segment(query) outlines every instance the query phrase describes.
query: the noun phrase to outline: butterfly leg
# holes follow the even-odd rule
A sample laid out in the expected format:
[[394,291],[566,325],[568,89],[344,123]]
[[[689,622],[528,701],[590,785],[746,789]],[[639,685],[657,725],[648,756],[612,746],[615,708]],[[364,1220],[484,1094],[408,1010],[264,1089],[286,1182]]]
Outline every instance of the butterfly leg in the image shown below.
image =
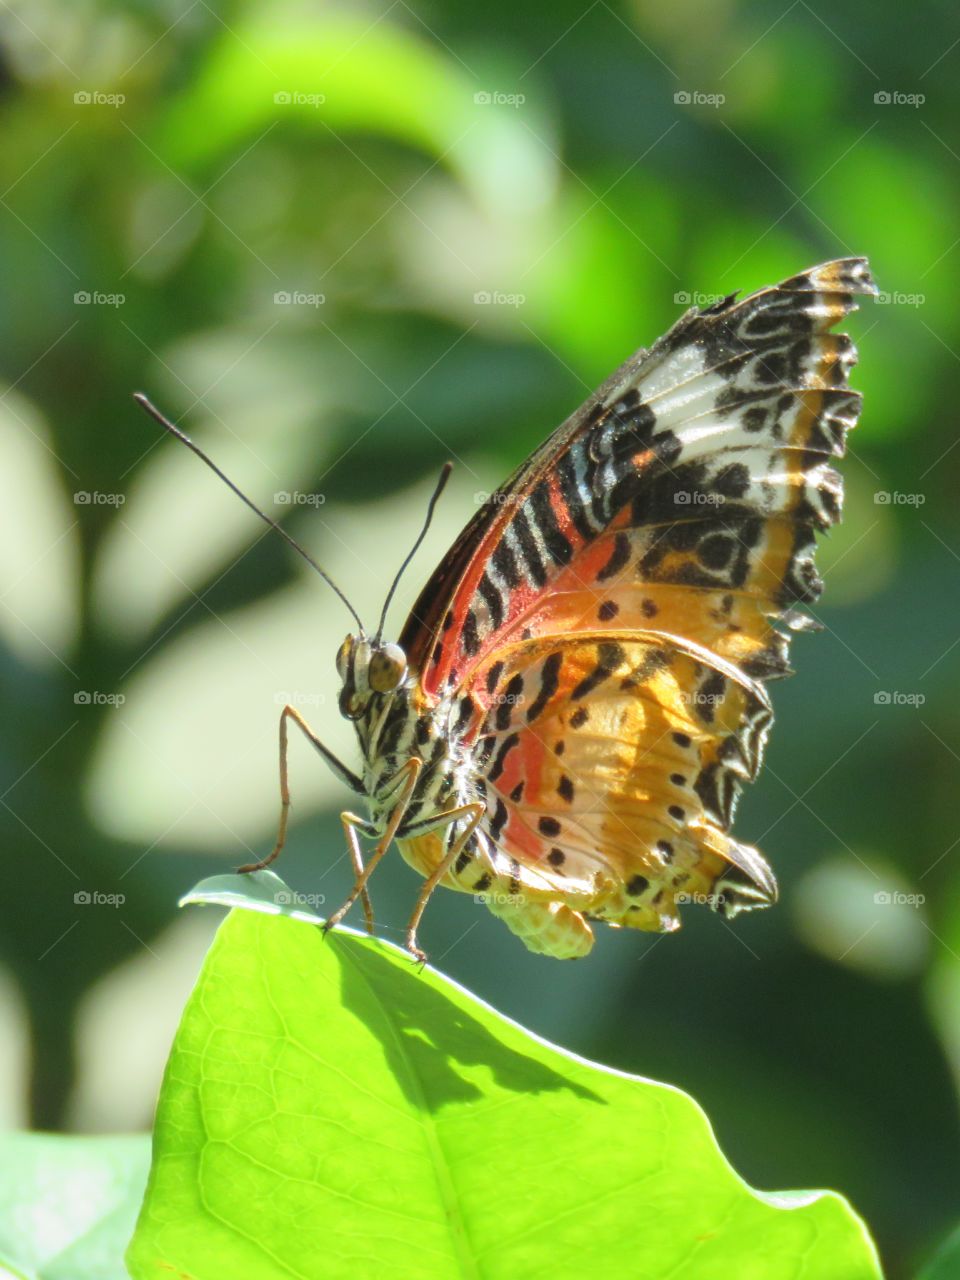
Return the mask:
[[427,904],[434,890],[456,861],[475,831],[485,811],[485,805],[481,802],[473,802],[437,815],[435,821],[437,826],[447,826],[460,819],[467,819],[463,831],[458,835],[441,861],[424,882],[407,926],[405,947],[420,964],[424,963],[428,957],[417,944],[417,929]]
[[[270,854],[258,862],[243,865],[238,869],[239,873],[248,873],[265,869],[278,858],[285,844],[291,800],[288,781],[288,742],[287,719],[292,719],[337,775],[355,791],[362,791],[361,783],[323,744],[297,710],[288,704],[282,710],[279,725],[279,769],[281,800],[281,810],[275,846]],[[364,910],[372,915],[369,900],[365,898]],[[355,868],[359,855],[359,847],[354,862]]]
[[[340,817],[355,873],[355,883],[363,880],[365,870],[359,842],[359,832],[369,834],[371,827],[365,820],[347,811],[342,811]],[[360,894],[364,910],[366,930],[371,936],[374,932],[374,917],[371,903],[367,889],[363,887]]]
[[371,875],[391,844],[412,797],[423,762],[418,757],[411,757],[400,768],[396,776],[401,785],[397,802],[384,832],[364,868],[360,858],[360,868],[354,886],[342,906],[328,918],[323,927],[325,933],[338,925],[359,896],[366,893],[366,885]]

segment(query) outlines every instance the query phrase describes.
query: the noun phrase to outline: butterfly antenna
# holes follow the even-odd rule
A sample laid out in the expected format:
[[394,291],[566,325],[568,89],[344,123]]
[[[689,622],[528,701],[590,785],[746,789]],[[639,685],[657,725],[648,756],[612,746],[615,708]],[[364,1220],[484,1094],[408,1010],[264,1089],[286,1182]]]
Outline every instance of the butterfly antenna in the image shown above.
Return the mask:
[[401,565],[388,592],[381,614],[375,639],[377,643],[381,640],[388,610],[403,574],[422,544],[429,530],[437,503],[443,492],[453,468],[453,463],[449,461],[444,464],[429,503],[423,526],[413,546]]
[[134,400],[157,422],[169,433],[185,445],[205,463],[234,494],[238,497],[263,521],[282,536],[291,547],[316,571],[342,601],[356,621],[360,634],[364,633],[363,625],[356,611],[344,593],[302,546],[276,521],[255,505],[253,501],[243,493],[196,443],[162,414],[143,393],[136,392],[133,396]]

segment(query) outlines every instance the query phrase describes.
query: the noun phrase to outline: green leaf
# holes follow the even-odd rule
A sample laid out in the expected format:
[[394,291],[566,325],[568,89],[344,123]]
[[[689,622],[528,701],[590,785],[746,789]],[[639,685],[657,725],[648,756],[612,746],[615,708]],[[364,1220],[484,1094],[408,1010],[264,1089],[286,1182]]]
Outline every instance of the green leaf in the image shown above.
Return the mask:
[[150,1142],[146,1136],[85,1138],[16,1133],[0,1136],[0,1273],[26,1280],[123,1280],[128,1275],[122,1259],[140,1206],[150,1158]]
[[843,1199],[832,1193],[761,1194],[748,1188],[721,1156],[706,1118],[693,1100],[674,1088],[595,1066],[532,1036],[435,971],[418,971],[398,948],[341,931],[328,937],[305,919],[277,918],[303,909],[279,879],[265,872],[252,881],[220,876],[189,895],[193,901],[247,901],[222,926],[185,1013],[169,1063],[158,1112],[153,1170],[128,1263],[137,1280],[185,1272],[194,1280],[390,1276],[392,1280],[559,1280],[593,1274],[714,1280],[864,1280],[881,1274],[866,1229]]

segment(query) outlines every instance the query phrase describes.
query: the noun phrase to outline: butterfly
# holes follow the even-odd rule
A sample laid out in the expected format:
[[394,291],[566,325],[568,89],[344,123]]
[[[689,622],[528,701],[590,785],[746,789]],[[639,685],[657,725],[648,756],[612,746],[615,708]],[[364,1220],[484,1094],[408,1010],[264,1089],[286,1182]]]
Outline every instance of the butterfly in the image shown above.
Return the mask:
[[[243,871],[261,870],[277,857],[285,841],[289,799],[286,758],[288,722],[296,724],[342,781],[367,803],[367,815],[340,815],[356,881],[345,903],[325,924],[334,928],[359,898],[372,933],[368,879],[393,843],[424,880],[406,931],[406,948],[423,961],[416,933],[425,907],[437,885],[474,895],[534,952],[560,958],[583,957],[594,945],[593,922],[657,932],[675,931],[683,902],[704,902],[726,918],[776,901],[777,881],[762,855],[730,834],[739,793],[758,773],[773,716],[766,682],[788,674],[789,635],[818,625],[801,607],[818,599],[822,586],[814,566],[815,535],[841,518],[842,483],[833,465],[859,415],[861,396],[847,385],[857,349],[833,327],[855,308],[854,295],[877,293],[864,258],[828,262],[751,294],[688,310],[651,349],[636,352],[480,507],[423,588],[395,644],[382,639],[391,587],[376,633],[367,635],[359,619],[337,654],[340,712],[355,725],[363,766],[358,774],[338,760],[291,705],[280,721],[281,821],[274,851]],[[224,477],[191,441],[140,398],[154,415]],[[417,551],[450,469],[447,465],[433,496]],[[376,842],[367,856],[360,837]]]

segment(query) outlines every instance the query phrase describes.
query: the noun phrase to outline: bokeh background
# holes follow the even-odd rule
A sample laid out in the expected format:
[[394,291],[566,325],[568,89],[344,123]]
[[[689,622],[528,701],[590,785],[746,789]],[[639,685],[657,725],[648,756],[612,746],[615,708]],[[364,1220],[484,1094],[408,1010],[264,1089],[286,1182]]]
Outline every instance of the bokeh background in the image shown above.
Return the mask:
[[[958,505],[960,34],[953,6],[842,6],[726,0],[460,5],[447,0],[352,4],[12,2],[0,8],[0,698],[0,811],[4,864],[0,1038],[0,1123],[93,1131],[147,1128],[167,1045],[219,913],[174,906],[191,883],[269,850],[276,824],[276,723],[282,701],[293,700],[333,747],[351,759],[351,729],[338,719],[333,655],[350,619],[329,590],[195,461],[134,408],[131,390],[146,389],[325,564],[369,620],[414,535],[440,464],[455,459],[454,480],[390,616],[393,635],[431,566],[487,493],[636,346],[651,342],[691,303],[770,282],[837,254],[869,254],[883,294],[850,319],[867,407],[846,461],[847,519],[821,548],[823,634],[794,641],[795,677],[774,690],[778,718],[764,774],[741,806],[738,834],[764,848],[782,881],[782,904],[732,927],[696,909],[671,939],[602,932],[591,960],[569,965],[534,957],[470,899],[438,894],[422,931],[433,961],[502,1010],[575,1051],[688,1089],[704,1106],[737,1170],[759,1187],[836,1187],[867,1217],[892,1276],[910,1276],[960,1218],[960,830],[960,509]],[[347,798],[302,741],[292,744],[294,823],[282,873],[299,890],[338,904],[349,883],[336,814]],[[376,875],[373,893],[384,935],[398,939],[417,881],[395,856]]]

